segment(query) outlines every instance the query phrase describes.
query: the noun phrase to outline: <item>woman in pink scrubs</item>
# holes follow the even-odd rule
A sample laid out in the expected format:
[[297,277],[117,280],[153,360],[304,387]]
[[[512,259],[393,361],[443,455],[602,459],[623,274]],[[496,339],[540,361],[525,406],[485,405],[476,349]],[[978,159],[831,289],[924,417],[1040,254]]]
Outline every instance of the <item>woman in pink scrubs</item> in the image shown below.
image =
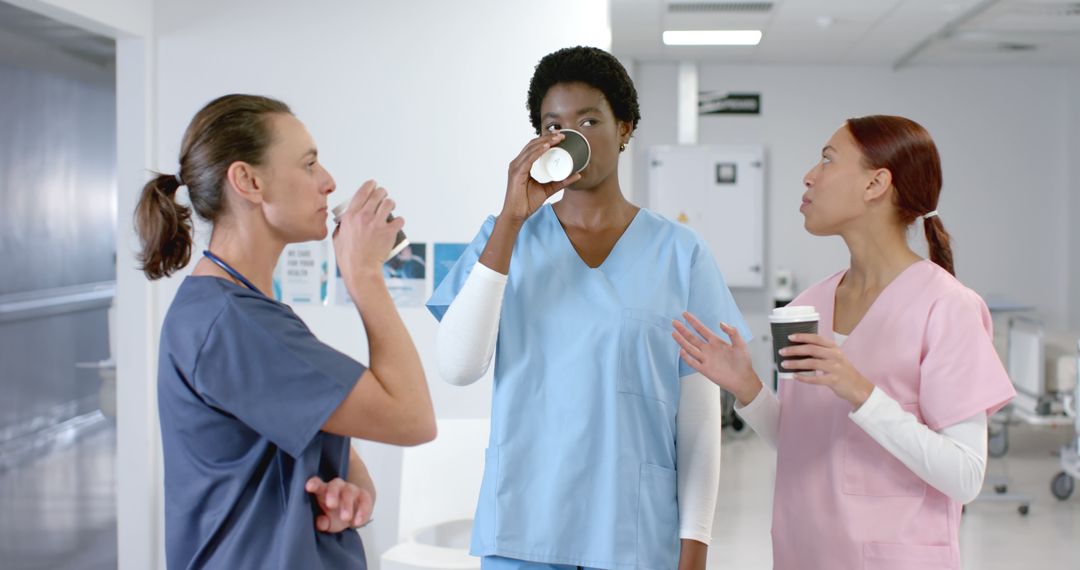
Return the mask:
[[[784,350],[785,366],[803,371],[792,380],[781,380],[778,396],[765,388],[753,371],[746,343],[733,327],[720,325],[733,342],[726,342],[688,314],[696,333],[675,322],[683,360],[737,397],[740,416],[778,450],[772,537],[775,569],[840,569],[895,570],[960,569],[958,530],[962,505],[977,496],[985,473],[987,416],[1005,405],[1016,394],[992,345],[990,314],[981,298],[955,278],[949,237],[937,212],[942,180],[939,156],[931,137],[919,124],[901,117],[871,116],[848,120],[827,142],[820,161],[806,175],[801,211],[811,235],[842,237],[850,250],[851,268],[836,273],[799,295],[791,305],[813,305],[820,315],[819,334],[793,335],[798,345]],[[919,219],[924,227],[930,260],[919,257],[906,242],[907,228]]]

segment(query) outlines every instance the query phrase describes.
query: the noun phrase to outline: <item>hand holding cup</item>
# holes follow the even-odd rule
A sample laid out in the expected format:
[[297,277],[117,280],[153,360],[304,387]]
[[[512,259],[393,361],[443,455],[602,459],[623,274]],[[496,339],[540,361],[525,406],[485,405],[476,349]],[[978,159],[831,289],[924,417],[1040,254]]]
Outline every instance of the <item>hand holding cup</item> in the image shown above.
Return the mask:
[[404,219],[393,217],[391,213],[396,204],[388,195],[386,189],[378,186],[373,179],[363,184],[350,201],[334,208],[334,217],[338,225],[333,234],[334,246],[338,264],[344,276],[351,276],[364,271],[381,271],[381,266],[392,254],[404,237],[402,230]]

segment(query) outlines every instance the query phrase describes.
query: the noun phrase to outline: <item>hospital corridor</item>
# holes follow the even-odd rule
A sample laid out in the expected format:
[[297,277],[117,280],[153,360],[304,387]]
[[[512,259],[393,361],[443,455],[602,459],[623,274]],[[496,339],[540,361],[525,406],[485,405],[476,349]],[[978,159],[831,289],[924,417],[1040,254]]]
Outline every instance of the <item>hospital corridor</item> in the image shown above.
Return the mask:
[[0,570],[1076,570],[1080,568],[1080,5],[1076,0],[123,0],[0,0]]

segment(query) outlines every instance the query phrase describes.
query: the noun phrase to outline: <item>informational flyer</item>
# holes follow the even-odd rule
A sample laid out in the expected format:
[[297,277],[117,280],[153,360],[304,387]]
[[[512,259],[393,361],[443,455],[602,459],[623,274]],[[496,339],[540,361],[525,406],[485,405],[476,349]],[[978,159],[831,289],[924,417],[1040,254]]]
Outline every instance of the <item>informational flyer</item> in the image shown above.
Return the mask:
[[[385,263],[383,267],[383,272],[387,287],[396,306],[401,307],[422,307],[426,300],[426,290],[427,264],[426,243],[411,243],[395,256]],[[342,278],[340,268],[336,268],[336,288],[335,303],[351,305],[352,301]]]
[[335,265],[335,297],[334,302],[339,305],[352,305],[353,302],[348,292],[342,277],[341,271],[339,266]]
[[275,269],[273,280],[273,291],[276,299],[289,305],[316,304],[323,304],[327,303],[328,278],[328,241],[323,241],[299,243],[286,246]]
[[387,286],[396,306],[401,307],[422,307],[426,299],[426,243],[412,243],[384,264],[383,269],[387,282]]

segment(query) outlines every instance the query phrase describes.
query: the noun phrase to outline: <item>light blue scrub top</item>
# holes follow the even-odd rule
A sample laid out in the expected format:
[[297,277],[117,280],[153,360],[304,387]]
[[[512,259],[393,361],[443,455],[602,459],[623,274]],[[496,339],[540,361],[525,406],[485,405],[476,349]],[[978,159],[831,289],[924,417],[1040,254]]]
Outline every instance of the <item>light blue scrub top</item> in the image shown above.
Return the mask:
[[[751,336],[703,239],[689,229],[642,208],[601,266],[589,269],[575,250],[550,205],[545,205],[526,221],[515,244],[501,314],[496,355],[490,440],[472,539],[471,554],[598,568],[676,569],[680,551],[676,467],[676,423],[681,377],[695,372],[680,360],[671,322],[688,310],[716,329],[721,321],[737,327],[746,339]],[[494,227],[491,217],[429,300],[428,309],[440,320],[470,274]]]
[[314,518],[322,511],[303,486],[311,476],[348,478],[349,438],[322,432],[321,427],[350,392],[366,367],[319,341],[288,306],[226,280],[208,276],[188,276],[180,286],[163,323],[159,352],[158,397],[164,460],[164,506],[166,559],[169,570],[198,569],[365,570],[365,552],[358,533],[351,530],[333,534],[317,531]]

